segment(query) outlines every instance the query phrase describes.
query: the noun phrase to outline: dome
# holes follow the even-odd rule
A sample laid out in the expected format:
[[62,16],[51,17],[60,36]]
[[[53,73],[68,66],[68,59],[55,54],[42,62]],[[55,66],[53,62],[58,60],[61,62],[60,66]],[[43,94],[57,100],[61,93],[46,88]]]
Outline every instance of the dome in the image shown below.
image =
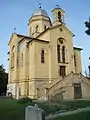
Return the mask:
[[41,15],[42,16],[49,17],[47,13],[44,9],[40,8],[38,8],[32,15],[32,17],[35,16]]

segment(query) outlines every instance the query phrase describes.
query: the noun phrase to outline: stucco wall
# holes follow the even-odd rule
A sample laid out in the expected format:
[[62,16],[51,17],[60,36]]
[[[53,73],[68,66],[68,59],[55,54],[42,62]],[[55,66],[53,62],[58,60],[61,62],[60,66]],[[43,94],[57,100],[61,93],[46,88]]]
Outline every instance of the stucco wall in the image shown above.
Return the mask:
[[[34,72],[35,70],[35,76],[33,77],[38,78],[48,78],[49,76],[49,45],[47,43],[41,42],[35,42],[35,54],[34,52],[35,58],[35,67]],[[41,63],[41,53],[43,49],[44,51],[44,63]]]
[[[17,69],[18,65],[17,67],[17,62],[18,48],[18,41],[22,38],[18,38],[17,35],[13,34],[12,35],[9,43],[10,47],[9,61],[9,81],[7,82],[13,82],[17,80],[17,71],[18,73]],[[14,64],[13,69],[11,65],[12,64],[11,59],[12,59],[12,55],[14,52]],[[13,48],[13,52],[12,50]]]
[[[36,27],[38,25],[38,31],[37,32],[39,32],[40,33],[44,31],[44,27],[46,25],[46,28],[50,27],[50,21],[49,21],[49,18],[43,16],[35,16],[31,18],[28,25],[28,34],[30,36],[30,34],[31,34],[31,37],[33,33],[35,33],[36,32]],[[31,29],[31,30],[30,29]],[[30,33],[31,32],[31,33]]]
[[67,64],[64,64],[66,66],[66,75],[70,73],[70,72],[74,70],[73,63],[73,59],[71,57],[73,53],[73,46],[72,35],[66,30],[62,27],[63,31],[61,33],[60,28],[61,27],[57,27],[57,28],[54,29],[54,27],[51,31],[51,35],[49,36],[51,36],[50,40],[51,44],[51,58],[52,62],[51,60],[52,64],[52,77],[58,77],[59,76],[58,73],[59,65],[64,65],[62,64],[64,63],[58,63],[57,58],[57,42],[58,38],[64,38],[65,40],[65,45],[66,51],[65,51],[67,56],[66,59]]
[[81,50],[78,49],[74,49],[74,54],[76,58],[76,63],[75,72],[78,73],[82,72],[82,68],[81,57]]
[[90,85],[87,84],[83,82],[81,88],[82,86],[82,94],[83,94],[82,98],[85,99],[90,99]]

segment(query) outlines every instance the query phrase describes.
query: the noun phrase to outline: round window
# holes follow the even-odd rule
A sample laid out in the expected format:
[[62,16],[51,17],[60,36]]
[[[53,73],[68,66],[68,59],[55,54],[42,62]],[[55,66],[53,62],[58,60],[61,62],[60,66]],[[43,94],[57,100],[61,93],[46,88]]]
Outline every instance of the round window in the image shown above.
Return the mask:
[[63,44],[63,39],[59,39],[60,44]]

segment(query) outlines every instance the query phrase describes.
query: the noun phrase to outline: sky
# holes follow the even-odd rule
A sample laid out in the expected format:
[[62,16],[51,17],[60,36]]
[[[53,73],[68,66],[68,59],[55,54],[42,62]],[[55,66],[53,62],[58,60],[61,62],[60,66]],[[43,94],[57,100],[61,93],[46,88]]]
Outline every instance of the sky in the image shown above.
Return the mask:
[[89,19],[90,13],[90,0],[0,0],[0,64],[3,64],[6,70],[8,71],[8,68],[9,64],[7,58],[8,60],[8,56],[7,54],[9,50],[8,42],[9,42],[11,34],[14,32],[14,27],[16,30],[15,32],[21,34],[28,35],[28,21],[33,12],[39,7],[39,3],[43,4],[42,5],[42,8],[45,9],[50,17],[51,19],[52,17],[51,10],[58,4],[65,12],[65,22],[67,26],[75,35],[74,40],[74,46],[75,46],[83,48],[82,55],[82,64],[83,74],[85,70],[88,71],[88,66],[90,63],[89,59],[90,53],[90,36],[87,36],[85,33],[86,28],[85,27],[84,23]]

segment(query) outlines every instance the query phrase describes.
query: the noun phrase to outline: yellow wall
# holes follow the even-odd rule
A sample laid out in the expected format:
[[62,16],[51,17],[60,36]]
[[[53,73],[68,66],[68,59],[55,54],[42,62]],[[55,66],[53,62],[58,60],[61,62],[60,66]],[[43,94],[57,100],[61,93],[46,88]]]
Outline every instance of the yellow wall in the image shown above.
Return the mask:
[[[36,40],[35,45],[35,53],[34,51],[35,59],[35,65],[34,63],[35,67],[34,72],[35,70],[35,76],[33,77],[38,78],[48,78],[49,76],[49,44],[47,43],[41,42],[37,42]],[[41,63],[41,51],[44,50],[45,52],[44,56],[45,58],[45,62],[43,63]]]
[[82,72],[82,68],[81,57],[81,50],[77,49],[74,49],[74,54],[76,58],[76,62],[75,73],[81,73]]
[[[10,49],[9,60],[9,82],[12,82],[17,81],[17,76],[18,70],[17,69],[18,65],[17,67],[17,62],[18,48],[18,42],[21,38],[18,39],[17,35],[13,34],[12,35],[11,40],[9,44],[10,45]],[[12,68],[11,64],[11,61],[12,53],[14,53],[14,65],[12,69],[11,66]],[[13,46],[14,46],[14,50],[12,51]]]
[[[28,36],[33,36],[31,35],[30,34],[30,26],[31,28],[31,34],[34,33],[33,37],[35,37],[41,33],[41,32],[45,32],[37,38],[41,40],[34,39],[20,35],[19,36],[16,34],[12,34],[11,39],[9,43],[10,48],[9,65],[9,83],[11,82],[13,83],[18,82],[17,85],[19,85],[19,88],[22,96],[28,95],[29,97],[34,98],[36,97],[36,89],[44,86],[44,88],[49,86],[49,82],[52,80],[62,79],[59,73],[59,66],[62,65],[66,66],[66,75],[67,75],[72,72],[72,71],[77,73],[81,72],[81,55],[80,51],[76,50],[77,49],[73,50],[73,35],[71,31],[64,25],[66,24],[61,25],[61,23],[57,22],[51,25],[50,26],[50,21],[49,17],[41,16],[34,16],[29,20],[28,27]],[[57,48],[58,40],[59,38],[63,38],[65,47],[65,59],[66,57],[65,63],[58,63],[57,56]],[[13,52],[15,53],[14,64],[14,68],[11,69],[11,61],[12,47],[14,46]],[[73,92],[72,94],[68,94],[72,89],[73,88],[66,88],[66,90],[68,93],[64,93],[65,95],[64,94],[65,100],[68,96],[71,98],[73,98]],[[42,48],[45,52],[45,63],[41,63],[41,54]],[[77,59],[77,65],[75,69],[74,62],[74,54],[76,55]],[[35,29],[38,24],[38,33],[36,33]],[[49,30],[44,31],[44,27],[45,26],[45,24],[48,29]],[[57,14],[57,10],[53,11],[54,14]],[[61,11],[63,16],[64,18],[64,11]],[[26,44],[29,42],[30,42],[28,45]],[[62,31],[60,30],[62,27]],[[46,42],[42,41],[45,40]],[[29,41],[32,40],[31,42]],[[22,56],[23,54],[23,58]],[[17,61],[18,59],[18,63]]]
[[[58,75],[59,65],[65,65],[66,67],[66,75],[70,73],[72,71],[74,71],[74,66],[73,51],[73,43],[72,34],[67,30],[63,27],[62,26],[63,31],[61,32],[60,30],[61,26],[57,26],[56,28],[52,28],[52,29],[47,31],[46,34],[40,36],[39,38],[42,39],[47,40],[47,38],[50,42],[49,46],[50,48],[49,52],[50,56],[49,54],[50,60],[50,64],[48,64],[52,67],[50,68],[51,70],[51,76],[52,78],[56,78],[60,76]],[[69,63],[67,64],[59,63],[58,65],[57,56],[57,46],[58,38],[64,38],[65,40],[66,54],[66,63]]]
[[[38,34],[44,31],[44,27],[46,25],[46,28],[50,27],[50,21],[49,21],[49,18],[43,16],[33,16],[30,20],[28,24],[28,34],[29,36],[33,36],[35,37],[40,34]],[[33,33],[36,33],[36,26],[38,25],[38,31],[37,31],[38,33],[37,34],[33,34]],[[30,28],[31,28],[31,33],[30,33]],[[33,34],[33,35],[32,34]]]

